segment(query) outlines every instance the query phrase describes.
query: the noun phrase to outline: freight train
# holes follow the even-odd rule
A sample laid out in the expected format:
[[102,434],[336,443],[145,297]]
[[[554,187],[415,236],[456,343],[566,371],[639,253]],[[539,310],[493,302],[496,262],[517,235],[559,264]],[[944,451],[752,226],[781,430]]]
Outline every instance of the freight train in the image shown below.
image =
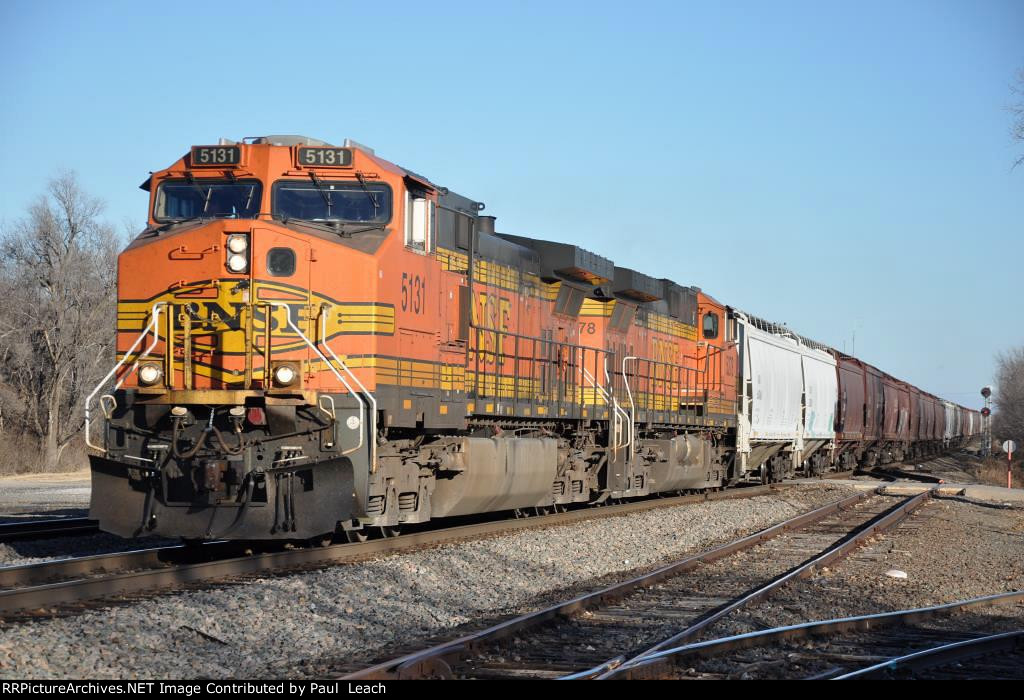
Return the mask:
[[85,401],[92,481],[91,516],[111,533],[203,539],[286,540],[396,535],[403,524],[490,511],[534,513],[668,492],[721,488],[743,481],[773,482],[795,475],[923,457],[962,444],[981,429],[981,415],[921,390],[853,357],[717,300],[699,288],[645,275],[576,245],[499,232],[482,204],[377,156],[372,149],[347,140],[342,147],[301,136],[267,136],[196,147],[141,185],[149,194],[148,227],[118,256],[117,363]]

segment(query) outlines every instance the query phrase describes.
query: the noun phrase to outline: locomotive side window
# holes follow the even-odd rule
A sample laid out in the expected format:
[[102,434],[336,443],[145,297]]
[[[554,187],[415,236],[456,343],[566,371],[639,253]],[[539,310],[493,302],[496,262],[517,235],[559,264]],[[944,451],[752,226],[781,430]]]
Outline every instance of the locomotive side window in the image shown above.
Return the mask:
[[161,183],[157,190],[154,209],[154,220],[165,223],[198,218],[255,218],[259,212],[262,194],[262,184],[255,180],[242,180],[238,181],[203,179],[186,180],[168,180]]
[[408,195],[406,201],[405,214],[406,224],[405,245],[420,251],[428,252],[434,249],[433,241],[437,238],[434,230],[436,225],[435,204],[429,200],[424,198]]
[[358,223],[383,224],[391,220],[392,196],[390,186],[378,183],[367,183],[347,181],[299,180],[285,180],[274,183],[272,198],[272,213],[275,218],[314,221],[337,221]]
[[706,339],[714,339],[718,337],[718,332],[719,318],[717,314],[709,312],[703,317],[703,337]]
[[296,256],[294,251],[290,248],[271,248],[267,254],[266,265],[268,273],[272,276],[281,277],[287,277],[294,274],[296,267]]

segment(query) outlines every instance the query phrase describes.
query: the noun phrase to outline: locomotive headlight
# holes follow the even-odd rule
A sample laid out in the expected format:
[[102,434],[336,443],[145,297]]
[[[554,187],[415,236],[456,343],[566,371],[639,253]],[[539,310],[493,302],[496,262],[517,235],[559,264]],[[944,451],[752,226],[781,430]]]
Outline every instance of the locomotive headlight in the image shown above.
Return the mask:
[[161,379],[162,371],[159,365],[148,363],[142,365],[138,371],[139,382],[144,385],[149,386],[156,384]]
[[288,386],[292,384],[296,381],[298,374],[294,366],[288,364],[284,364],[276,367],[273,372],[274,382],[280,386]]
[[247,237],[244,235],[233,235],[228,237],[227,242],[227,248],[231,253],[240,254],[245,252],[248,247]]
[[245,256],[241,254],[233,254],[228,257],[227,264],[230,271],[237,273],[245,272],[247,268],[247,260]]

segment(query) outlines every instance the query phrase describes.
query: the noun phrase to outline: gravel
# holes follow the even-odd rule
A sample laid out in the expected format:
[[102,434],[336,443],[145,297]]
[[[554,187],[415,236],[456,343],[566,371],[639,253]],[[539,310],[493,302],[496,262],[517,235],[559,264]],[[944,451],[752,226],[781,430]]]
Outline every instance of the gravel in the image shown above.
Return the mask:
[[0,678],[93,678],[302,677],[323,674],[355,660],[370,660],[387,649],[416,644],[471,621],[516,613],[597,586],[602,577],[648,569],[655,565],[762,528],[855,492],[848,486],[824,483],[801,485],[771,496],[684,506],[545,529],[514,533],[293,575],[254,579],[240,584],[174,594],[62,618],[10,624],[0,628]]
[[[719,637],[807,621],[927,606],[998,593],[1024,589],[1024,510],[949,498],[933,500],[895,529],[878,538],[832,569],[827,569],[798,585],[791,586],[764,603],[737,613],[709,629],[708,637]],[[991,609],[991,615],[1021,614],[1021,610],[999,605]],[[887,577],[885,571],[896,569],[907,573],[907,579]]]
[[126,539],[106,533],[99,533],[94,535],[72,536],[47,539],[16,541],[0,544],[0,566],[13,566],[31,564],[47,561],[92,555],[152,548],[176,544],[180,544],[180,540],[157,538]]
[[62,516],[84,517],[87,513],[90,496],[90,477],[87,471],[73,473],[26,475],[0,478],[0,522],[22,519],[9,516],[32,514],[45,515],[49,517]]

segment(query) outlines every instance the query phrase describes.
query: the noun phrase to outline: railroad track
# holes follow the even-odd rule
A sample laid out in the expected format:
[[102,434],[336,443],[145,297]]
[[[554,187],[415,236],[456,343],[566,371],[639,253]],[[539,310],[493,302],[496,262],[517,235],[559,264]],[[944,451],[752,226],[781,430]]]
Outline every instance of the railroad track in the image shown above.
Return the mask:
[[[1015,591],[928,607],[803,623],[688,644],[662,650],[633,665],[623,667],[610,675],[616,678],[799,678],[824,679],[897,678],[1024,678],[1024,591]],[[1016,606],[1015,615],[1002,618],[980,614],[982,609],[994,606]]]
[[[878,495],[859,494],[809,512],[755,534],[672,563],[650,573],[499,624],[429,649],[414,651],[346,675],[345,679],[448,678],[603,678],[640,663],[649,656],[693,639],[716,621],[740,607],[757,602],[787,584],[844,557],[873,535],[897,524],[931,497],[929,491],[910,498],[897,500]],[[717,571],[717,561],[733,564]]]
[[77,611],[82,605],[91,601],[109,601],[125,596],[165,592],[202,583],[228,582],[246,576],[310,569],[356,561],[383,553],[405,551],[507,532],[555,526],[599,518],[621,516],[636,512],[688,504],[748,498],[776,493],[787,485],[771,485],[684,496],[652,499],[520,519],[507,519],[413,532],[396,537],[346,544],[259,552],[245,549],[245,545],[231,542],[212,542],[197,547],[175,546],[97,555],[0,568],[0,618],[38,617]]
[[97,521],[86,518],[57,518],[55,519],[40,519],[18,522],[0,523],[0,543],[33,539],[38,539],[90,534],[99,532]]

